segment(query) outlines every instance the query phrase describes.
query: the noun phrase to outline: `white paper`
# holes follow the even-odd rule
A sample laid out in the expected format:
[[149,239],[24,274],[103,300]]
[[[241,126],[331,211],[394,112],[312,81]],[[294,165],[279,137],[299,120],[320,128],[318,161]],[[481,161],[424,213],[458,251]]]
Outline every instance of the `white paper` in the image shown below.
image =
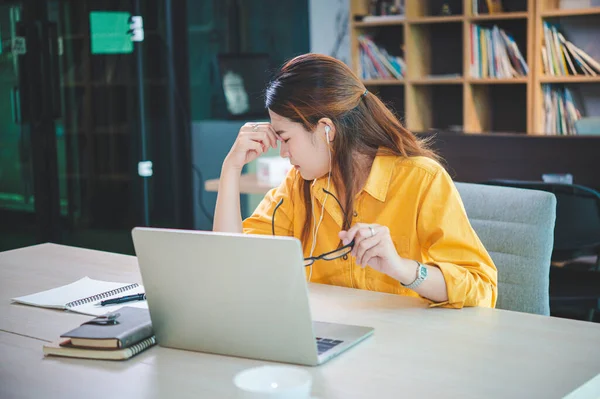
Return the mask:
[[[130,283],[109,282],[91,279],[87,276],[79,280],[70,284],[45,291],[12,299],[15,302],[40,307],[66,309],[65,305],[70,302],[93,296],[102,293],[130,285]],[[119,296],[128,295],[128,293],[137,293],[138,287],[133,290],[127,291],[114,296]]]

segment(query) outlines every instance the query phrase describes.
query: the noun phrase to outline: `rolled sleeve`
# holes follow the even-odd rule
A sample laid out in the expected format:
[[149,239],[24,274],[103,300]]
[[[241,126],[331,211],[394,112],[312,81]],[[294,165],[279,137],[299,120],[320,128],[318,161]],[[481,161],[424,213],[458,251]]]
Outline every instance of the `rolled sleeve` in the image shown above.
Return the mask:
[[294,187],[298,182],[297,172],[292,169],[279,187],[270,190],[259,204],[253,214],[242,222],[243,233],[248,234],[273,235],[273,213],[278,203],[282,200],[284,200],[277,210],[274,222],[275,235],[284,236],[293,236],[293,224],[294,206],[292,194],[296,188]]
[[423,262],[438,267],[443,274],[446,284],[448,296],[448,301],[440,303],[431,303],[433,307],[461,308],[467,306],[495,307],[497,298],[497,270],[491,258],[470,223],[459,194],[446,170],[441,170],[432,176],[430,187],[423,195],[417,224],[419,241],[421,245]]

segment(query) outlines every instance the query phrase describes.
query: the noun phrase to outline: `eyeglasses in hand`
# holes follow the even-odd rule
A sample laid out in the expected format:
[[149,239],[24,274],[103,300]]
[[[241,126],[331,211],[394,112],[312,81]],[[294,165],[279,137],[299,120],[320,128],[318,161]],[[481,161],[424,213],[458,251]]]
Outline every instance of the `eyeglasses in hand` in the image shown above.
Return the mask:
[[[348,255],[351,251],[354,245],[354,240],[349,243],[343,246],[328,252],[323,253],[318,256],[312,256],[304,259],[304,266],[307,267],[312,265],[315,261],[320,260],[331,261]],[[278,203],[274,209],[272,219],[272,235],[275,236],[275,218],[276,212],[283,202],[282,198]],[[340,202],[334,195],[327,190],[323,189],[326,193],[332,196],[336,201],[342,210],[343,213],[345,214]]]

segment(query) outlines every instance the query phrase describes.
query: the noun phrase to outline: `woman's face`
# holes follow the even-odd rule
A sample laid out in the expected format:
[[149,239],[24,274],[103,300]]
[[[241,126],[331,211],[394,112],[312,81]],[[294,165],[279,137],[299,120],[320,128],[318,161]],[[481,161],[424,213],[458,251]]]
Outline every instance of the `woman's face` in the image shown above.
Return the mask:
[[302,124],[294,122],[269,110],[272,127],[281,139],[280,146],[280,153],[281,157],[288,158],[301,175],[306,180],[312,180],[326,175],[329,171],[330,163],[330,148],[326,138],[324,123],[320,123],[314,133],[306,130],[305,130]]

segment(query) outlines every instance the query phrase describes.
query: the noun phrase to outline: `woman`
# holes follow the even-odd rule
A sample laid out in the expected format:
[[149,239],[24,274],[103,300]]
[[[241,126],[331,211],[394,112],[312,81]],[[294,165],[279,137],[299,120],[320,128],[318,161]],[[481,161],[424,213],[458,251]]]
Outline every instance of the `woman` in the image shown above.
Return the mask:
[[[214,231],[295,236],[302,241],[308,281],[426,298],[435,306],[458,308],[465,306],[495,307],[497,295],[497,271],[491,259],[470,224],[458,193],[450,177],[424,142],[409,132],[375,95],[369,92],[351,70],[339,60],[322,55],[304,54],[286,63],[266,89],[266,103],[271,123],[248,123],[244,125],[223,164],[214,219]],[[294,167],[281,185],[267,194],[252,216],[242,222],[240,214],[239,193],[240,174],[244,165],[279,143],[281,156],[289,158]]]

